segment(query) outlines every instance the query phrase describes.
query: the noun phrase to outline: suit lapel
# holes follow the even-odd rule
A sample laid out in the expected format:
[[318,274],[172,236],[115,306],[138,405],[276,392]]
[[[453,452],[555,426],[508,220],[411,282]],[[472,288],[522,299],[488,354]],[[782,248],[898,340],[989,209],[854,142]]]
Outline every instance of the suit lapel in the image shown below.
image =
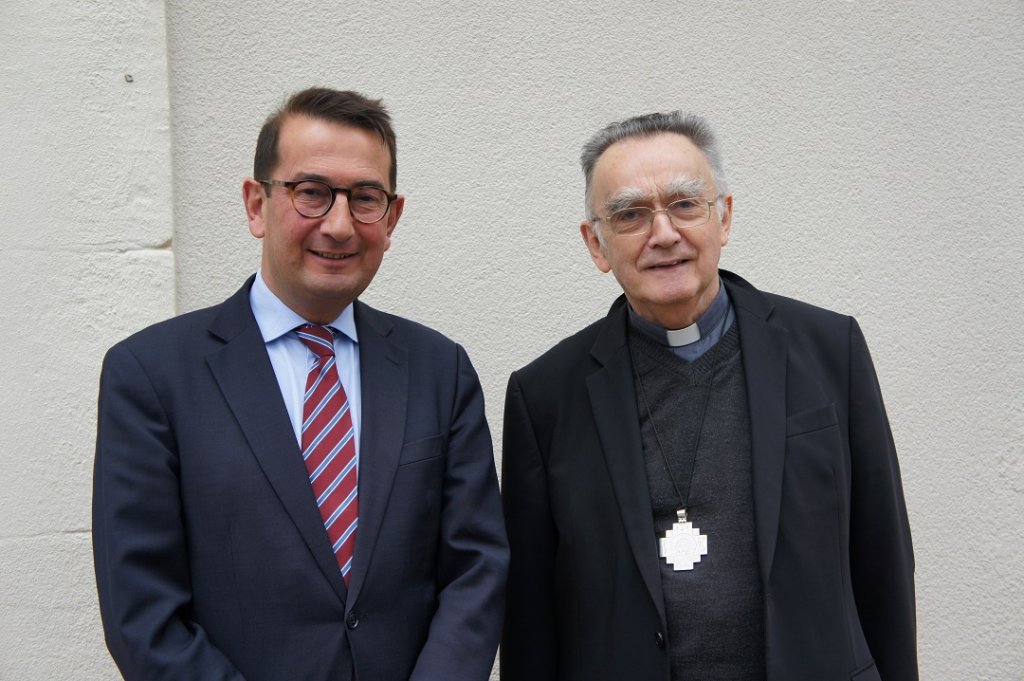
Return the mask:
[[361,420],[358,480],[359,484],[359,521],[350,584],[351,596],[349,606],[356,602],[369,568],[400,458],[404,438],[409,382],[406,349],[389,339],[392,328],[391,322],[379,312],[357,301],[355,315],[359,340],[361,383]]
[[609,312],[601,334],[592,349],[593,356],[603,366],[588,377],[587,384],[595,422],[628,541],[638,568],[661,618],[665,621],[664,604],[649,491],[636,408],[636,400],[632,368],[626,337],[626,307],[624,298],[620,298]]
[[346,598],[346,589],[313,498],[308,477],[262,336],[253,316],[248,298],[251,280],[222,306],[221,312],[210,327],[211,333],[223,340],[226,345],[208,355],[207,362],[254,455],[275,492],[300,533],[318,565],[343,602]]
[[768,323],[773,307],[759,292],[738,276],[723,271],[723,278],[736,313],[747,389],[751,428],[753,496],[758,555],[763,582],[768,584],[778,533],[785,452],[786,392],[788,334],[784,329]]

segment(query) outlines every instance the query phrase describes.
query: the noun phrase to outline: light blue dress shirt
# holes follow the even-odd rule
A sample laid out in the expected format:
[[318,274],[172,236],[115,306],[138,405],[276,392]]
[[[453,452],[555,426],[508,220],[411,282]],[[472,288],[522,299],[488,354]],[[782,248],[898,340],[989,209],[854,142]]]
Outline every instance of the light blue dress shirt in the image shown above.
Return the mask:
[[[316,356],[292,331],[298,326],[310,323],[288,307],[267,287],[261,272],[257,272],[250,294],[250,304],[265,344],[297,441],[301,447],[301,427],[303,411],[303,400],[308,372],[316,360]],[[348,398],[355,434],[356,451],[358,460],[361,424],[361,388],[359,366],[359,352],[353,305],[349,304],[329,326],[336,330],[333,336],[337,367],[342,385]]]

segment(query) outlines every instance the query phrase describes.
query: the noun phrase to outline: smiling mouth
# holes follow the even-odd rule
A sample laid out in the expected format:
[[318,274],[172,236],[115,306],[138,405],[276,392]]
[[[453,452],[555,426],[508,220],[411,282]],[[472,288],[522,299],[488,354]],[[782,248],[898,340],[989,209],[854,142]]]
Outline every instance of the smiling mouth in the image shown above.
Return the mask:
[[317,256],[327,259],[332,260],[342,260],[348,258],[352,256],[352,254],[337,254],[313,250],[310,250],[310,252]]
[[679,260],[668,261],[670,262],[657,263],[649,266],[650,269],[661,269],[670,268],[685,264],[690,261],[687,259],[677,259]]

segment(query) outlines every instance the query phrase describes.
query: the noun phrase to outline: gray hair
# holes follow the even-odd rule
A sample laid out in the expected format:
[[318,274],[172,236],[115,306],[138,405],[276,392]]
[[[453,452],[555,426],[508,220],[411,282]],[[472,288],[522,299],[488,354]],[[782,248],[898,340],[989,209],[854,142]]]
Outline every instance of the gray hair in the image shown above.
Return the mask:
[[[717,194],[722,197],[728,194],[728,186],[715,136],[708,122],[696,114],[682,114],[679,110],[668,113],[654,113],[637,116],[609,124],[584,144],[580,159],[585,178],[585,214],[589,220],[595,217],[591,212],[592,179],[594,168],[601,155],[613,144],[628,138],[644,137],[666,132],[679,134],[688,138],[706,157],[713,175]],[[721,199],[715,203],[722,210]]]

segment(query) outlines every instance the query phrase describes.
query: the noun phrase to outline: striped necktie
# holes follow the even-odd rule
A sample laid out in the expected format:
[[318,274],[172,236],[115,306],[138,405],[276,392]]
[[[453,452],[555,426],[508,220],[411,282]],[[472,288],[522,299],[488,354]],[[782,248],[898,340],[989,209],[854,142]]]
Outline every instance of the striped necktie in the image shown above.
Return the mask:
[[339,379],[331,330],[322,326],[304,325],[296,329],[297,336],[317,357],[309,371],[304,398],[301,438],[302,455],[308,472],[313,492],[340,570],[347,586],[352,563],[358,518],[357,468],[353,425],[348,399]]

